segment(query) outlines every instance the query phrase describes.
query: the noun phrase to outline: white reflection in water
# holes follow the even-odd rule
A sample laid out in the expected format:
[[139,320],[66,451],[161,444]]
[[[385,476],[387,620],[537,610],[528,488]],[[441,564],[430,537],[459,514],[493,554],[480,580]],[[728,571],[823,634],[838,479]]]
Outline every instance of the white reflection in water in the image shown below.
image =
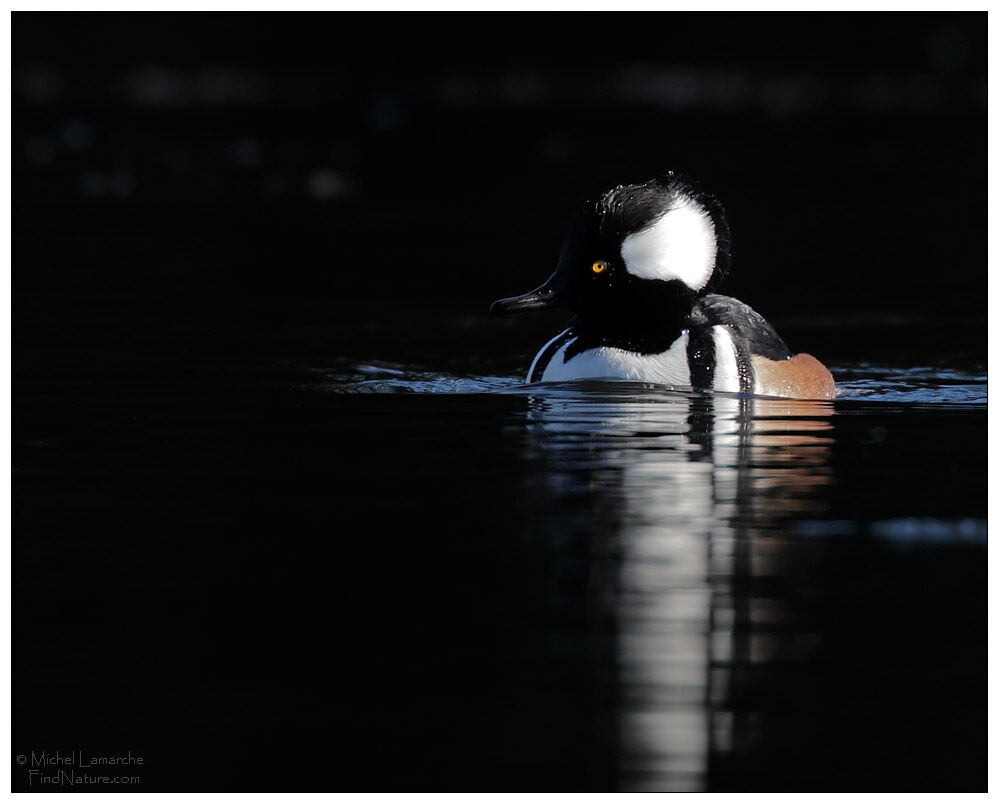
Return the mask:
[[749,600],[734,594],[736,576],[781,573],[782,520],[823,511],[822,488],[832,480],[827,465],[833,407],[830,403],[649,392],[645,389],[587,391],[560,388],[531,398],[537,445],[549,460],[549,478],[561,494],[588,494],[616,556],[617,583],[599,591],[614,610],[620,706],[620,774],[626,789],[694,791],[705,789],[711,752],[728,752],[738,740],[738,718],[726,708],[729,667],[736,661],[766,661],[769,645],[765,634],[752,635],[752,617],[768,622],[784,617],[775,601]]

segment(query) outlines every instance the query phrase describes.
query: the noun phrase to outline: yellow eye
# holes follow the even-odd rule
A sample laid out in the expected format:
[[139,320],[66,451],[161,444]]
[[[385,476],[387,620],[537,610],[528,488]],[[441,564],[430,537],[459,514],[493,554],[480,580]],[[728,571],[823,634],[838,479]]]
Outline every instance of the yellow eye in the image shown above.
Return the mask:
[[609,266],[607,262],[602,260],[598,260],[592,264],[591,269],[594,274],[599,274],[605,272]]

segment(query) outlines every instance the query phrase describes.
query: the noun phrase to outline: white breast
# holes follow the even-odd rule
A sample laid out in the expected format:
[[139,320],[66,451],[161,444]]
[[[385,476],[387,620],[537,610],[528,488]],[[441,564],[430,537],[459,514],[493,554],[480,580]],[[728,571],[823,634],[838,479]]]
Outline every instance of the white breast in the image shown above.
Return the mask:
[[584,351],[565,361],[565,352],[576,339],[569,340],[551,359],[541,378],[544,382],[604,378],[656,383],[676,387],[690,387],[690,374],[687,356],[688,335],[686,331],[663,353],[644,355],[609,346],[602,346]]
[[715,362],[713,386],[714,390],[736,393],[740,391],[740,381],[737,352],[729,331],[726,326],[717,325],[712,328],[714,347],[714,358]]

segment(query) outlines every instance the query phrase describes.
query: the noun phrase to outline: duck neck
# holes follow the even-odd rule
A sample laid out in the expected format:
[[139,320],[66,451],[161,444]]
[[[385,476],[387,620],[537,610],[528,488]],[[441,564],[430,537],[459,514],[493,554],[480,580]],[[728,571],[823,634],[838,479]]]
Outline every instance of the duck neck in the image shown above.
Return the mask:
[[669,348],[698,318],[701,305],[696,295],[680,283],[663,282],[651,287],[643,287],[632,293],[622,292],[614,304],[603,305],[596,309],[581,309],[571,325],[578,334],[579,351],[598,346],[611,346],[643,354],[659,353]]

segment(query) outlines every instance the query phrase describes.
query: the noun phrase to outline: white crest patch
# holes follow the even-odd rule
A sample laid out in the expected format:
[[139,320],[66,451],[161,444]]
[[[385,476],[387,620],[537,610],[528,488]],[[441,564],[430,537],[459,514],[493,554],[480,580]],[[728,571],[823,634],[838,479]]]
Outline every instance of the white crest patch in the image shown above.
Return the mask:
[[656,221],[645,229],[625,237],[620,250],[628,272],[642,279],[680,280],[692,290],[699,291],[706,286],[714,269],[717,247],[715,228],[709,213],[689,198],[681,195],[676,197],[668,210]]
[[564,362],[565,351],[576,339],[571,340],[554,355],[543,373],[542,380],[546,382],[604,378],[656,383],[676,387],[690,387],[690,374],[687,356],[688,335],[686,331],[663,353],[644,355],[613,347],[603,346],[586,350]]

